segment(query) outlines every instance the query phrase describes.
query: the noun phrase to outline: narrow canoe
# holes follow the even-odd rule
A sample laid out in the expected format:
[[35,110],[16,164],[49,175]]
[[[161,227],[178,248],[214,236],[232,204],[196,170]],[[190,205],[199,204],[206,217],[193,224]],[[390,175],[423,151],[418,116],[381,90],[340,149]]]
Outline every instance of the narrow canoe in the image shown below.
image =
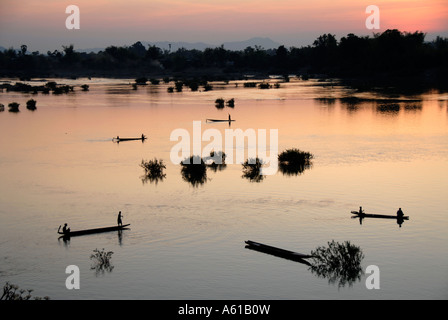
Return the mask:
[[232,120],[216,119],[206,119],[206,121],[211,122],[233,122],[237,120]]
[[351,213],[357,216],[357,217],[366,218],[374,218],[393,219],[398,219],[400,218],[404,220],[409,220],[409,216],[398,217],[397,215],[389,215],[371,214],[365,213],[361,214],[360,215],[358,211],[352,211]]
[[314,256],[299,253],[274,247],[249,240],[244,242],[247,244],[246,248],[273,255],[279,257],[299,262],[307,264],[310,264],[306,261],[302,259],[312,258]]
[[142,141],[148,139],[145,137],[141,138],[141,137],[139,138],[113,138],[113,140],[118,142],[125,141],[133,141],[140,140]]
[[127,225],[120,226],[116,226],[106,227],[102,228],[90,229],[75,231],[71,231],[68,233],[64,234],[64,233],[59,231],[61,229],[58,229],[58,235],[59,234],[60,234],[64,237],[70,237],[86,235],[91,234],[107,232],[123,230],[127,229],[126,227],[130,226],[130,224],[125,224]]

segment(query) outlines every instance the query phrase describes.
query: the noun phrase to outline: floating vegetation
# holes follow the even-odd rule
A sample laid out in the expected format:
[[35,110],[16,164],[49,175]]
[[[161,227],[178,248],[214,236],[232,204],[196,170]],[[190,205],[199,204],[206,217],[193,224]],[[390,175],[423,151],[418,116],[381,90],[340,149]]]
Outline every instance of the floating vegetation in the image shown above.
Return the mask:
[[85,84],[83,85],[81,85],[82,91],[89,91],[89,85]]
[[106,252],[104,248],[102,250],[98,250],[98,249],[93,250],[94,253],[89,257],[93,261],[93,265],[91,266],[91,270],[95,270],[95,273],[97,276],[106,272],[112,272],[112,271],[114,267],[111,263],[111,260],[113,252],[111,251]]
[[173,93],[174,91],[174,87],[168,87],[167,90],[168,93]]
[[170,78],[169,77],[165,77],[162,79],[164,83],[168,84],[170,82]]
[[248,179],[252,182],[260,182],[264,180],[265,176],[261,174],[261,170],[264,163],[264,162],[257,157],[255,159],[251,158],[247,160],[242,164],[243,168],[243,173],[242,177]]
[[255,88],[257,85],[257,83],[255,82],[245,82],[243,86],[246,88]]
[[271,87],[271,85],[269,83],[265,82],[261,83],[260,83],[258,87],[261,89],[270,89]]
[[322,246],[317,248],[311,252],[312,258],[312,262],[310,267],[310,271],[318,276],[318,277],[327,278],[330,284],[338,284],[338,287],[343,287],[346,285],[352,286],[355,282],[360,281],[363,271],[361,267],[361,263],[364,258],[364,255],[361,249],[347,241],[343,243],[336,242],[333,240],[326,246]]
[[207,82],[204,86],[204,91],[209,91],[213,90],[213,86],[208,83]]
[[57,83],[55,82],[49,82],[45,85],[54,93],[52,94],[61,94],[71,92],[73,92],[74,88],[73,86],[65,85],[57,85]]
[[4,105],[0,103],[0,112],[3,112],[4,110]]
[[280,82],[279,84],[278,82],[274,84],[274,88],[278,89],[279,87],[280,89],[281,84],[280,86]]
[[156,185],[159,181],[163,181],[166,177],[166,174],[164,173],[164,169],[166,169],[166,165],[163,162],[163,160],[159,160],[155,158],[153,160],[145,161],[143,159],[140,165],[145,171],[145,173],[141,178],[142,182],[145,183],[149,182],[152,183],[154,182]]
[[13,112],[15,113],[19,112],[19,108],[20,104],[16,102],[13,102],[8,104],[9,112]]
[[1,90],[6,89],[6,91],[26,92],[25,93],[31,92],[36,93],[39,91],[42,91],[44,88],[44,86],[33,86],[28,84],[20,83],[22,82],[18,82],[13,85],[9,84],[10,83],[2,84],[0,86]]
[[41,92],[44,94],[48,94],[51,90],[54,93],[59,94],[71,92],[74,90],[74,86],[64,85],[58,85],[55,81],[50,81],[44,85],[34,86],[18,82],[13,85],[9,84],[4,84],[0,85],[0,89],[4,89],[4,88],[8,91],[20,92],[38,94],[36,93]]
[[307,169],[310,169],[312,166],[312,159],[314,158],[313,154],[301,150],[296,148],[291,148],[293,149],[288,149],[284,151],[278,155],[279,169],[284,175],[298,175],[302,173]]
[[11,283],[7,282],[6,283],[3,287],[3,292],[1,296],[0,295],[0,300],[6,301],[19,300],[49,300],[48,296],[42,297],[44,298],[38,297],[32,297],[32,295],[31,294],[33,290],[29,289],[30,290],[18,289],[20,288],[16,285],[10,284]]
[[224,170],[227,166],[225,162],[226,156],[226,155],[223,151],[219,151],[215,152],[216,151],[211,151],[210,153],[210,157],[207,157],[209,158],[204,160],[207,162],[211,159],[211,163],[208,163],[207,166],[209,168],[215,172]]
[[37,109],[36,106],[37,101],[33,99],[31,99],[27,101],[26,104],[27,109],[33,111]]
[[182,167],[181,170],[181,174],[184,181],[189,182],[192,186],[197,187],[205,183],[207,179],[207,167],[205,161],[199,156],[192,156],[185,159],[180,163]]
[[189,87],[191,91],[198,91],[199,87],[199,83],[192,81],[188,83],[188,87]]
[[148,81],[150,81],[152,85],[157,85],[161,82],[159,81],[161,80],[152,78]]
[[232,108],[234,108],[235,104],[234,98],[232,98],[226,101],[222,98],[219,98],[215,100],[215,107],[218,109],[222,109],[226,106]]
[[149,80],[145,77],[140,77],[135,79],[135,83],[139,85],[146,85],[148,81]]
[[175,84],[175,90],[178,92],[182,92],[183,86],[183,82],[181,81],[176,81]]
[[219,98],[215,100],[215,107],[218,109],[223,109],[225,106],[225,100],[223,98]]

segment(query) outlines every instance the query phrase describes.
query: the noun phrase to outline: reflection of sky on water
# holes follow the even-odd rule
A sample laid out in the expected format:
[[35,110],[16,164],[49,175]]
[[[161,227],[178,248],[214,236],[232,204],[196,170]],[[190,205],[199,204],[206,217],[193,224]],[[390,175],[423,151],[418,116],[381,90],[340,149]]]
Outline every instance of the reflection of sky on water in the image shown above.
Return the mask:
[[[82,270],[90,268],[89,254],[96,247],[114,251],[114,270],[110,282],[87,275],[81,297],[121,298],[124,292],[131,298],[277,298],[372,298],[361,281],[349,290],[338,290],[305,270],[284,260],[241,250],[243,241],[249,239],[307,252],[331,239],[342,241],[348,240],[361,247],[365,255],[363,267],[372,264],[379,265],[384,283],[379,298],[439,298],[446,293],[445,271],[448,264],[446,203],[448,146],[447,105],[439,103],[446,95],[426,94],[412,108],[400,101],[397,113],[378,112],[376,103],[369,101],[359,103],[352,110],[338,99],[353,92],[337,86],[322,86],[312,81],[282,83],[279,89],[262,90],[229,84],[216,85],[212,91],[167,93],[167,84],[142,86],[132,91],[131,80],[102,79],[55,80],[75,86],[90,84],[89,92],[84,92],[78,87],[68,95],[36,95],[37,109],[34,113],[23,108],[19,114],[0,113],[0,126],[4,133],[0,137],[0,217],[1,251],[0,274],[22,287],[34,288],[37,296],[72,298],[71,293],[63,289],[65,266],[77,263]],[[279,151],[295,147],[314,154],[313,168],[300,175],[287,176],[279,172],[260,183],[251,183],[241,178],[242,166],[226,159],[225,171],[207,168],[207,183],[196,187],[183,180],[180,166],[170,162],[170,150],[175,143],[168,140],[173,129],[184,128],[192,135],[193,121],[201,121],[202,131],[212,127],[224,134],[227,124],[206,123],[205,119],[226,117],[228,112],[236,120],[231,129],[279,129]],[[131,223],[131,230],[125,231],[119,240],[115,233],[82,237],[71,240],[69,244],[58,243],[56,231],[60,223],[68,222],[74,230],[114,225],[119,209],[125,214],[124,223]],[[371,219],[361,225],[352,219],[350,212],[362,205],[369,213],[394,214],[400,205],[410,218],[400,229],[394,220]],[[141,160],[155,158],[164,159],[166,178],[156,183],[142,184]],[[16,100],[23,107],[32,95],[3,92],[1,98],[3,105]],[[133,137],[143,134],[149,137],[146,142],[132,141],[115,144],[111,139],[117,136]],[[226,100],[235,98],[235,108],[215,109],[215,100],[221,97]],[[321,97],[334,97],[329,103]]]

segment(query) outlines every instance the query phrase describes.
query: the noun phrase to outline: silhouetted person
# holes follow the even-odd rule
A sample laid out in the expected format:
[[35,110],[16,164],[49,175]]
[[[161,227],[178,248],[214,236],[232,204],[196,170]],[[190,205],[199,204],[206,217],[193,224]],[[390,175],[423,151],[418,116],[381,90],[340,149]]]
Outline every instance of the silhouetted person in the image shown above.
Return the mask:
[[143,141],[145,137],[144,138],[144,134],[143,135],[142,133],[141,138]]
[[361,206],[360,205],[359,212],[358,214],[361,215],[365,214],[364,213],[364,211],[363,211]]
[[118,216],[117,220],[117,224],[120,226],[122,226],[122,217],[123,217],[121,213],[121,212],[120,210]]
[[399,208],[399,210],[397,212],[397,217],[402,218],[403,218],[404,214],[401,208]]
[[[70,228],[67,228],[67,223],[65,223],[62,229],[62,233],[65,235],[70,233]],[[61,227],[59,225],[58,233]]]
[[228,115],[228,117],[229,123],[231,121],[231,117],[229,113]]

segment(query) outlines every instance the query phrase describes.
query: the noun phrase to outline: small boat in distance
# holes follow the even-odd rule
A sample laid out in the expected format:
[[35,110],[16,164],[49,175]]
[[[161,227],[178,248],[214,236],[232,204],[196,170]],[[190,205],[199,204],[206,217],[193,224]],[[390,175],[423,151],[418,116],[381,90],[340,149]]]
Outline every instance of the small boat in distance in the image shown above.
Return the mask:
[[137,138],[120,138],[119,136],[115,137],[112,139],[113,141],[119,143],[117,142],[128,141],[134,141],[141,140],[142,142],[148,138],[146,136],[142,134],[142,136]]
[[206,119],[206,122],[233,122],[237,120],[230,120],[226,119],[228,120],[222,119]]
[[127,227],[131,225],[130,224],[126,224],[126,225],[119,226],[115,226],[100,228],[90,229],[75,231],[69,231],[65,233],[60,231],[61,227],[60,225],[57,233],[61,235],[61,237],[66,238],[70,238],[70,237],[86,235],[91,234],[108,232],[115,231],[127,230],[128,228]]
[[398,219],[409,220],[409,216],[402,216],[402,217],[395,215],[387,215],[375,214],[361,213],[361,214],[357,211],[351,211],[351,214],[355,215],[354,218],[360,217],[363,218],[373,218],[392,219]]

